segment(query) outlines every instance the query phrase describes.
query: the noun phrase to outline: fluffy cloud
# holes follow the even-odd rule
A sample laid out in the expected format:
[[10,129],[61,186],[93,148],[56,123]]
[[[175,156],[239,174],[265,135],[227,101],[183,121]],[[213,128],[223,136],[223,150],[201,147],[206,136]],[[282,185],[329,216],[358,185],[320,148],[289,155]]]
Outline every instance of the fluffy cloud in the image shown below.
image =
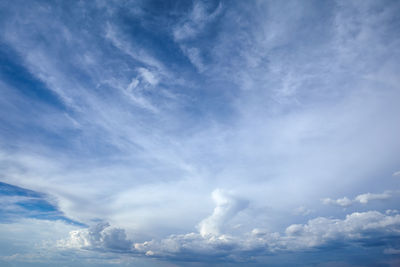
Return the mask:
[[344,220],[321,217],[310,220],[307,224],[302,225],[298,224],[291,225],[286,230],[286,235],[283,239],[283,243],[290,249],[300,249],[316,247],[324,245],[334,244],[339,242],[343,245],[351,243],[360,243],[367,246],[379,242],[387,242],[391,239],[400,235],[400,215],[386,215],[376,211],[369,211],[367,212],[357,212],[347,215]]
[[358,195],[352,200],[346,197],[340,198],[335,200],[335,199],[326,198],[321,201],[325,204],[330,204],[339,206],[343,207],[347,207],[350,206],[355,203],[367,204],[369,202],[375,200],[386,200],[392,197],[396,192],[390,191],[386,191],[382,193],[366,193]]
[[69,232],[69,238],[65,240],[59,240],[58,246],[66,248],[98,249],[106,251],[129,251],[132,246],[132,242],[128,240],[126,235],[125,230],[117,228],[113,228],[107,223],[99,223],[87,229],[77,230]]
[[204,237],[212,235],[219,235],[221,232],[221,228],[228,220],[232,218],[240,211],[247,207],[248,204],[246,200],[241,199],[237,197],[234,194],[218,189],[211,194],[216,205],[212,215],[200,222],[198,227],[200,234]]
[[346,197],[345,197],[334,200],[335,199],[326,198],[322,200],[324,204],[329,204],[338,205],[344,207],[350,206],[353,202],[353,201]]
[[203,236],[199,233],[192,233],[177,235],[172,235],[164,239],[147,241],[142,243],[134,243],[127,239],[123,230],[110,227],[108,224],[100,223],[88,229],[76,230],[70,232],[68,239],[57,241],[58,249],[73,249],[92,250],[101,252],[128,253],[133,255],[160,258],[203,262],[209,260],[222,259],[232,261],[249,261],[249,255],[267,255],[285,251],[295,252],[333,246],[356,246],[360,244],[367,247],[374,246],[382,247],[393,246],[384,250],[385,254],[397,254],[400,244],[397,240],[400,236],[400,215],[385,215],[376,211],[348,214],[344,220],[321,217],[310,220],[305,224],[290,225],[283,234],[256,229],[241,236],[233,236],[228,234]]
[[367,193],[356,196],[355,201],[357,201],[360,203],[365,204],[372,200],[383,200],[391,198],[392,195],[390,191],[385,191],[384,193],[376,194],[371,193]]
[[287,227],[283,233],[276,232],[260,229],[254,229],[250,232],[243,232],[239,234],[232,234],[231,230],[222,231],[224,224],[234,217],[238,212],[246,208],[248,202],[239,198],[232,193],[218,189],[213,192],[212,196],[216,206],[212,214],[198,224],[199,231],[185,234],[171,235],[163,239],[155,239],[143,242],[136,242],[129,240],[123,229],[113,228],[107,223],[100,223],[88,229],[70,231],[69,238],[58,241],[58,247],[66,249],[71,248],[89,250],[99,250],[105,252],[129,253],[133,255],[137,255],[174,260],[197,261],[202,262],[208,259],[236,261],[249,261],[249,255],[268,255],[286,251],[299,252],[319,248],[337,246],[356,246],[361,245],[367,247],[375,246],[379,247],[392,246],[390,250],[386,249],[385,253],[394,254],[395,250],[400,244],[397,240],[400,235],[400,215],[390,210],[384,214],[377,211],[357,212],[349,214],[343,219],[336,219],[324,217],[318,217],[310,220],[304,224],[293,224]]
[[301,206],[299,207],[294,210],[294,214],[297,215],[307,216],[308,215],[314,212],[314,211],[303,206]]
[[160,241],[154,240],[142,243],[135,243],[134,247],[136,251],[151,257],[177,258],[182,256],[195,261],[203,261],[209,257],[222,258],[240,261],[247,260],[248,253],[263,255],[285,251],[301,251],[334,246],[356,246],[360,244],[367,247],[374,246],[400,245],[396,240],[400,235],[400,215],[386,215],[376,211],[358,212],[347,215],[344,220],[321,217],[309,220],[306,224],[294,224],[287,227],[284,234],[255,229],[250,233],[246,233],[241,236],[232,236],[228,234],[204,236],[198,233],[192,233],[180,235],[173,235]]

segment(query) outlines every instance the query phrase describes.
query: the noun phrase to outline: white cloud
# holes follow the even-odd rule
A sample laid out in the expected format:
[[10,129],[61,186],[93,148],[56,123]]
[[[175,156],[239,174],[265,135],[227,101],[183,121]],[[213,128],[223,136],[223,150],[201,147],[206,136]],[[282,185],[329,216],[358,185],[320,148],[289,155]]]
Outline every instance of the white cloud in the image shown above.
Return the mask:
[[322,200],[323,204],[329,204],[336,205],[344,207],[346,207],[350,206],[355,203],[367,204],[369,202],[373,200],[386,200],[392,197],[394,193],[393,191],[386,191],[382,193],[366,193],[358,195],[352,200],[346,197],[341,198],[334,200],[335,199],[326,198]]
[[143,79],[148,83],[153,86],[156,86],[159,82],[159,80],[155,73],[151,72],[149,69],[143,68],[138,68],[138,71]]
[[365,204],[372,200],[385,200],[391,198],[392,196],[390,191],[386,191],[384,192],[379,194],[367,193],[356,196],[354,200],[359,202],[360,203]]
[[161,72],[166,72],[164,66],[161,62],[151,55],[147,51],[144,47],[136,46],[129,41],[125,40],[124,36],[120,34],[116,28],[112,24],[107,24],[105,30],[105,38],[111,42],[115,47],[119,49],[124,53],[128,55],[133,59],[142,63],[146,65],[154,68]]
[[347,207],[351,205],[353,202],[353,201],[346,197],[344,197],[334,200],[335,199],[326,198],[322,200],[324,204],[329,204],[338,205],[343,207]]
[[[94,233],[91,234],[92,239],[88,239],[89,235],[87,229],[81,228],[77,231],[78,226],[70,224],[60,220],[20,219],[16,221],[5,223],[0,223],[0,234],[1,238],[0,247],[0,264],[8,266],[8,265],[29,266],[35,265],[42,266],[81,266],[113,266],[126,264],[130,266],[162,266],[162,264],[152,263],[143,258],[134,257],[120,252],[126,247],[125,241],[119,232],[112,229],[100,231],[100,238],[96,237]],[[95,244],[99,245],[99,240],[103,240],[103,246],[97,247],[79,246],[78,243],[67,245],[65,238],[72,234],[81,232],[81,242],[84,238],[88,238],[87,244]],[[77,237],[73,240],[77,241]]]
[[203,220],[199,224],[199,233],[171,235],[163,239],[155,239],[143,242],[135,242],[128,239],[124,230],[113,228],[108,224],[100,223],[90,228],[70,232],[69,238],[58,241],[59,248],[76,248],[90,250],[110,251],[144,255],[148,257],[165,258],[172,259],[182,257],[191,261],[204,261],[205,257],[213,257],[238,261],[245,259],[250,251],[262,251],[261,256],[282,251],[300,251],[340,244],[344,246],[360,244],[367,246],[375,246],[389,238],[400,237],[400,215],[389,212],[384,214],[377,211],[357,212],[349,214],[343,219],[338,219],[323,217],[318,217],[310,220],[305,224],[293,224],[288,226],[283,234],[261,229],[254,229],[250,232],[233,235],[228,228],[222,231],[223,225],[232,218],[248,204],[231,193],[220,190],[215,190],[212,195],[216,206],[212,215]]
[[181,50],[197,70],[200,73],[204,72],[206,68],[202,55],[201,51],[198,47],[194,47],[185,43],[185,41],[196,38],[198,34],[203,31],[207,24],[211,23],[222,11],[222,6],[221,2],[210,14],[208,10],[210,8],[204,2],[200,1],[196,1],[193,6],[193,8],[189,14],[185,17],[183,21],[173,29],[173,37],[176,42],[181,43],[180,48]]
[[65,240],[61,240],[58,242],[58,246],[64,248],[101,249],[107,251],[127,251],[131,250],[132,246],[132,241],[128,240],[125,232],[123,229],[113,228],[107,223],[99,223],[94,225],[88,229],[77,230],[69,232],[69,238]]
[[388,248],[384,249],[383,253],[385,254],[394,255],[400,255],[400,249],[391,248]]
[[378,241],[399,236],[400,224],[400,215],[385,215],[376,211],[369,211],[367,212],[357,212],[347,215],[344,220],[321,217],[310,220],[305,224],[294,224],[286,228],[285,234],[281,234],[258,229],[255,229],[250,233],[241,236],[237,236],[213,234],[205,236],[197,233],[193,233],[178,235],[173,235],[160,241],[154,240],[142,243],[134,243],[135,250],[148,256],[165,257],[169,257],[173,258],[178,255],[182,255],[186,253],[193,259],[201,261],[201,257],[211,257],[215,256],[237,260],[241,258],[241,254],[251,251],[263,251],[262,255],[281,251],[302,251],[323,246],[328,246],[340,243],[344,246],[351,245],[362,244],[366,246],[370,246]]
[[247,207],[248,204],[246,200],[241,199],[237,197],[234,194],[218,189],[211,194],[216,205],[212,215],[200,222],[198,227],[200,232],[201,236],[205,237],[211,235],[219,235],[221,231],[222,226],[229,220],[234,217],[237,213]]
[[199,49],[195,47],[186,47],[185,45],[181,45],[181,49],[188,58],[190,61],[196,68],[200,73],[204,71],[205,71],[206,68],[203,62],[203,60],[201,56],[201,53]]
[[139,80],[135,78],[133,78],[129,84],[126,90],[130,93],[131,93],[135,90],[139,83]]
[[299,207],[294,210],[294,214],[297,215],[307,216],[308,215],[314,212],[314,211],[303,206],[301,206]]
[[191,11],[180,25],[176,26],[173,30],[173,34],[175,41],[179,42],[196,37],[198,33],[202,31],[204,27],[218,16],[222,10],[222,6],[220,3],[216,9],[210,13],[208,11],[208,6],[204,2],[200,1],[195,1],[193,7]]
[[400,212],[398,210],[394,209],[395,210],[389,209],[384,212],[389,215],[392,214],[397,214]]
[[366,243],[375,241],[386,236],[390,236],[398,230],[400,226],[400,215],[385,215],[376,211],[369,211],[367,212],[357,212],[347,215],[344,220],[332,219],[321,217],[310,220],[307,224],[301,225],[298,224],[289,226],[286,230],[287,237],[283,239],[287,241],[287,248],[292,249],[297,249],[314,247],[336,241],[344,242],[361,241]]
[[391,175],[394,176],[400,176],[400,171],[396,171],[398,172],[395,172]]

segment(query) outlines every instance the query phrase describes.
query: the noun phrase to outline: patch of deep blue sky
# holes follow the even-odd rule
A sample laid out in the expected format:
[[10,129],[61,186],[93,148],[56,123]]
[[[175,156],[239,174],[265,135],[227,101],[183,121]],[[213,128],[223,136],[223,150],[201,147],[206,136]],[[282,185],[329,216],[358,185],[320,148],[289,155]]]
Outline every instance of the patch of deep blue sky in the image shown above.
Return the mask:
[[58,209],[56,203],[49,202],[49,198],[45,194],[0,182],[0,201],[3,205],[0,205],[0,223],[9,222],[11,223],[21,218],[30,218],[48,220],[60,220],[80,226],[85,226],[85,225],[66,218]]
[[19,56],[8,45],[0,44],[0,77],[2,82],[7,84],[11,88],[20,92],[23,96],[22,100],[17,98],[14,92],[3,88],[3,94],[8,96],[8,98],[2,98],[0,107],[2,127],[0,129],[3,140],[13,140],[13,142],[2,142],[2,145],[12,149],[13,145],[17,144],[19,139],[30,142],[45,143],[62,148],[65,143],[65,137],[47,131],[39,124],[31,118],[43,112],[66,111],[66,108],[56,95],[46,88],[46,85],[35,77],[20,64],[21,60]]

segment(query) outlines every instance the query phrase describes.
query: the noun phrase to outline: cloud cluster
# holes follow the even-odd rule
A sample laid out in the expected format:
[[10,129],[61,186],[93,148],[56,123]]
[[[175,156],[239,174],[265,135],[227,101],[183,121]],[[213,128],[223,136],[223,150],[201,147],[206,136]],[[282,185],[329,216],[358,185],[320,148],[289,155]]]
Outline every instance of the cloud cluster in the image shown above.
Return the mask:
[[94,250],[112,251],[165,259],[203,262],[209,259],[218,260],[241,261],[249,261],[249,255],[260,256],[292,251],[297,252],[330,247],[362,246],[369,247],[374,246],[382,248],[391,247],[384,252],[393,254],[400,245],[397,240],[400,236],[400,214],[391,212],[384,214],[377,211],[357,212],[349,214],[343,219],[335,219],[324,217],[318,217],[310,220],[304,224],[293,224],[287,227],[283,233],[259,229],[254,229],[250,232],[244,232],[239,235],[233,235],[229,232],[221,233],[220,229],[231,219],[247,206],[246,201],[242,200],[221,190],[214,190],[213,195],[216,206],[211,216],[201,221],[199,225],[199,231],[185,234],[171,235],[163,239],[155,239],[143,242],[137,242],[127,239],[124,230],[110,227],[108,223],[100,223],[88,229],[71,231],[68,239],[59,241],[58,246],[65,248],[74,248]]
[[376,200],[385,200],[389,199],[398,193],[396,190],[396,192],[390,191],[386,191],[382,193],[367,193],[361,194],[356,196],[353,200],[346,197],[341,198],[337,199],[326,198],[322,200],[323,204],[328,204],[335,205],[343,207],[348,207],[355,203],[367,204],[368,202]]
[[200,233],[176,234],[160,240],[154,240],[138,243],[128,240],[123,230],[111,228],[107,231],[108,225],[100,224],[87,230],[71,231],[69,239],[58,242],[61,248],[76,248],[92,250],[104,250],[128,253],[150,257],[188,261],[226,260],[233,261],[249,261],[249,255],[265,256],[286,251],[298,252],[331,247],[362,246],[369,247],[374,246],[382,248],[391,247],[383,251],[388,254],[395,254],[400,244],[397,240],[400,236],[400,214],[386,215],[376,211],[356,212],[348,215],[343,220],[320,217],[309,220],[306,224],[294,224],[287,227],[284,233],[270,232],[265,230],[255,229],[240,236],[235,236],[228,234],[212,234],[204,235]]
[[367,212],[357,212],[347,215],[344,220],[321,217],[310,220],[307,224],[302,225],[296,224],[289,226],[286,230],[286,240],[288,248],[297,249],[316,247],[330,244],[343,246],[352,242],[361,244],[367,246],[372,245],[375,243],[386,244],[391,242],[390,240],[399,236],[400,215],[386,215],[376,211],[369,211]]
[[92,249],[96,249],[106,251],[126,251],[131,249],[132,242],[128,240],[125,231],[122,229],[117,228],[113,228],[107,223],[99,223],[87,229],[71,231],[67,240],[59,240],[58,246],[65,248],[73,248]]

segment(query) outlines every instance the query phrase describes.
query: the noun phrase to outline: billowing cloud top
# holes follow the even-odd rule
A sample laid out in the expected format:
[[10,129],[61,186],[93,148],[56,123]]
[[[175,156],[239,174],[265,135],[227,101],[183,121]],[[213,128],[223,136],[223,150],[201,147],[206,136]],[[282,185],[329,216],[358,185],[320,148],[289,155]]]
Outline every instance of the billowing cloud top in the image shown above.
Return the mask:
[[396,1],[157,1],[16,1],[0,2],[0,180],[0,265],[10,266],[76,266],[77,261],[82,266],[294,266],[395,266],[399,265],[400,133],[400,80],[398,74],[400,66],[400,3]]

